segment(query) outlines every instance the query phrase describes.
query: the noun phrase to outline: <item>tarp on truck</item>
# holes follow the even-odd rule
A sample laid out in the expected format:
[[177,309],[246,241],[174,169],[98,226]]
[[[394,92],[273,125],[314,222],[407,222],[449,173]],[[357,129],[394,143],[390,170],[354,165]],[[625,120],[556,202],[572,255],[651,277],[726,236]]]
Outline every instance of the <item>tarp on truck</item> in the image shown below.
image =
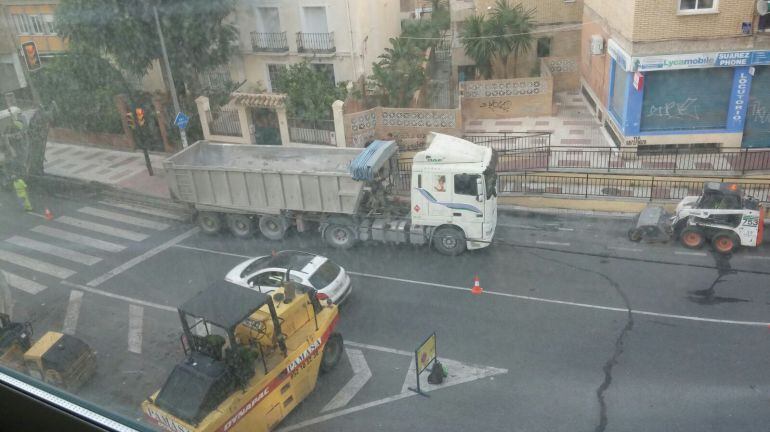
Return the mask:
[[395,141],[391,141],[375,140],[357,156],[350,164],[349,171],[353,179],[359,181],[373,181],[377,173],[388,160],[397,152],[398,148]]

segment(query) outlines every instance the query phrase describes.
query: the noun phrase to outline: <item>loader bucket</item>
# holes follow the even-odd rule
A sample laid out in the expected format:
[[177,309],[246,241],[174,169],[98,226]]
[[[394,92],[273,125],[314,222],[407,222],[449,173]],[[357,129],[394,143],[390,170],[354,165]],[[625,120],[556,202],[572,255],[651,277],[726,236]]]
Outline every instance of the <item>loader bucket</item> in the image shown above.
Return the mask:
[[650,242],[662,242],[670,240],[671,234],[670,216],[662,206],[646,206],[638,215],[633,218],[633,225],[628,232],[628,238],[632,241],[639,241],[644,240]]

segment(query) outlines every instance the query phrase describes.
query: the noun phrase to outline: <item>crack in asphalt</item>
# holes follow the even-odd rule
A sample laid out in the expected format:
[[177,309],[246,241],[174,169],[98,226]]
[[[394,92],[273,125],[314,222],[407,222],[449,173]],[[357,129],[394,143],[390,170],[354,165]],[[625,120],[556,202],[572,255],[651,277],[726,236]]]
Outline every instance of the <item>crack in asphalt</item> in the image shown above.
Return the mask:
[[605,395],[612,382],[612,374],[614,366],[617,364],[619,357],[624,353],[624,340],[629,331],[633,330],[634,322],[632,309],[629,299],[618,283],[602,272],[577,266],[554,258],[545,257],[534,252],[530,251],[525,251],[543,260],[554,262],[576,270],[594,274],[606,280],[613,288],[622,299],[627,312],[627,316],[626,323],[621,331],[615,340],[613,353],[605,363],[602,368],[604,375],[604,379],[597,389],[596,394],[600,409],[599,416],[599,422],[595,427],[594,432],[604,432],[608,424],[608,416]]

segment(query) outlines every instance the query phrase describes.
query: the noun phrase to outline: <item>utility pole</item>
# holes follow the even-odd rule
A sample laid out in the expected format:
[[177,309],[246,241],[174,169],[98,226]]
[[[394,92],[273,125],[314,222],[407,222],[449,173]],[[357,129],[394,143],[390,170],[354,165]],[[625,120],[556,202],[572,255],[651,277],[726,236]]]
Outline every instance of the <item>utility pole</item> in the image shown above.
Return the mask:
[[[169,62],[159,18],[158,15],[157,7],[153,6],[154,17],[160,42],[163,59],[168,78],[168,83],[170,87],[170,90],[175,111],[179,113],[182,111],[179,103],[175,86]],[[188,147],[186,132],[184,128],[179,128],[182,145],[184,147]]]

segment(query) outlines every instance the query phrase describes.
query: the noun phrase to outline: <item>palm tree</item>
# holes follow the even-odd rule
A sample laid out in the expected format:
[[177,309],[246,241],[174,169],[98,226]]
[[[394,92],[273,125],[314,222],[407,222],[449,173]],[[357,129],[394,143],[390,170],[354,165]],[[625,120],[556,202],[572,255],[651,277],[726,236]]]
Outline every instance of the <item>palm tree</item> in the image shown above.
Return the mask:
[[516,76],[516,65],[518,56],[529,52],[533,39],[531,33],[535,26],[534,17],[535,9],[526,10],[521,3],[513,6],[507,0],[497,0],[491,14],[490,21],[498,37],[494,39],[496,47],[496,53],[506,71],[510,55],[513,55],[513,76]]
[[384,53],[379,56],[379,62],[373,64],[373,79],[382,92],[381,97],[383,105],[393,107],[407,107],[415,91],[421,87],[427,79],[421,65],[421,51],[410,40],[402,38],[390,38],[391,48],[386,48]]
[[492,33],[492,27],[483,15],[473,15],[466,20],[461,31],[461,41],[464,47],[464,51],[467,56],[474,60],[478,71],[482,77],[489,80],[492,70],[492,61],[496,54],[498,48]]

